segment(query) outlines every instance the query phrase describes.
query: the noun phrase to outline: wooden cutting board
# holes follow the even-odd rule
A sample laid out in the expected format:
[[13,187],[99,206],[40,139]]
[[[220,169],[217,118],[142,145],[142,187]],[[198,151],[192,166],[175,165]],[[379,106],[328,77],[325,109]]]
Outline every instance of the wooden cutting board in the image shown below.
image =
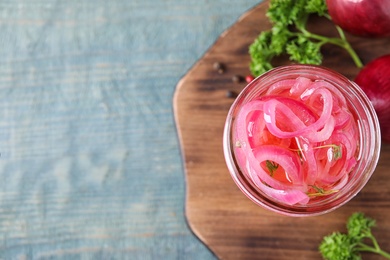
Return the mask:
[[[390,145],[383,144],[379,164],[373,176],[361,193],[346,205],[331,213],[317,217],[301,218],[285,217],[258,207],[243,195],[235,185],[225,164],[222,147],[222,134],[226,115],[234,99],[226,96],[227,90],[238,92],[245,86],[245,82],[235,83],[231,80],[234,75],[249,75],[249,62],[248,47],[260,32],[269,29],[270,25],[265,15],[269,3],[265,1],[243,15],[234,25],[221,35],[215,43],[178,83],[173,102],[176,123],[182,152],[186,178],[186,204],[185,211],[189,226],[198,237],[221,259],[322,259],[317,249],[322,237],[336,230],[344,231],[347,218],[355,211],[360,211],[376,219],[378,227],[374,232],[383,248],[390,250],[390,176]],[[323,65],[336,70],[353,79],[358,71],[345,51],[335,46],[325,46],[322,50],[324,57]],[[389,51],[390,39],[367,39],[347,35],[351,43],[365,63]],[[311,29],[322,34],[336,35],[333,25],[322,19],[316,18],[310,21]],[[221,62],[225,67],[224,73],[218,73],[213,67],[214,62]],[[281,58],[275,63],[278,65],[290,63],[287,59]],[[378,259],[371,254],[364,254],[363,259]]]

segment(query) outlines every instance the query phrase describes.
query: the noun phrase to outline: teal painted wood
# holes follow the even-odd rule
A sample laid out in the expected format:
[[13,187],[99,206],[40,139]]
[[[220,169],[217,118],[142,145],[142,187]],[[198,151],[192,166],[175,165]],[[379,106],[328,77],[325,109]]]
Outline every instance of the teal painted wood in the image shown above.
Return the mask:
[[235,22],[242,13],[260,2],[259,0],[196,0],[182,1],[132,0],[128,1],[76,0],[41,1],[0,0],[0,247],[0,259],[214,259],[213,255],[191,232],[185,222],[184,213],[185,182],[183,170],[172,112],[172,96],[177,82],[225,29]]

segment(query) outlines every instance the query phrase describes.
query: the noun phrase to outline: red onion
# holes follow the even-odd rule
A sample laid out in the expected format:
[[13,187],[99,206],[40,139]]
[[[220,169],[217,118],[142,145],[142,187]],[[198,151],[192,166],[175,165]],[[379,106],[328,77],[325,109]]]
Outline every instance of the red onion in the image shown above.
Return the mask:
[[377,113],[379,119],[381,131],[382,139],[387,142],[390,142],[390,54],[379,57],[372,61],[365,66],[359,73],[355,79],[355,81],[363,90],[371,101]]
[[356,35],[365,36],[387,37],[390,36],[390,0],[326,0],[329,13],[334,23],[338,25],[345,30]]

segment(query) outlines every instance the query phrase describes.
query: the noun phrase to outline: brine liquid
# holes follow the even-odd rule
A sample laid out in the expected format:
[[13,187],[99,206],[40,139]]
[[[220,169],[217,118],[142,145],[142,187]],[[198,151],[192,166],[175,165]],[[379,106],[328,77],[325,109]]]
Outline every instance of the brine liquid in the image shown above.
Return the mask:
[[283,80],[273,84],[265,94],[243,105],[236,116],[233,134],[235,155],[240,168],[255,185],[263,192],[272,198],[288,205],[301,204],[306,204],[312,199],[316,199],[336,193],[349,182],[349,174],[357,162],[359,131],[357,123],[349,108],[347,101],[341,92],[334,86],[326,81],[320,80],[313,81],[304,77],[293,79]]

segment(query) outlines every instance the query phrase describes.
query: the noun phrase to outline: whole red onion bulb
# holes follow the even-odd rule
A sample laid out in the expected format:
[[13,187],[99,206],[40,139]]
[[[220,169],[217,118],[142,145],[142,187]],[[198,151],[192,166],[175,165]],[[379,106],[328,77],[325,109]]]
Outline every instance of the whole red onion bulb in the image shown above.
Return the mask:
[[359,73],[355,79],[355,81],[363,90],[371,101],[377,113],[379,120],[381,130],[382,138],[385,142],[390,142],[390,54],[388,54],[375,59],[367,64]]

